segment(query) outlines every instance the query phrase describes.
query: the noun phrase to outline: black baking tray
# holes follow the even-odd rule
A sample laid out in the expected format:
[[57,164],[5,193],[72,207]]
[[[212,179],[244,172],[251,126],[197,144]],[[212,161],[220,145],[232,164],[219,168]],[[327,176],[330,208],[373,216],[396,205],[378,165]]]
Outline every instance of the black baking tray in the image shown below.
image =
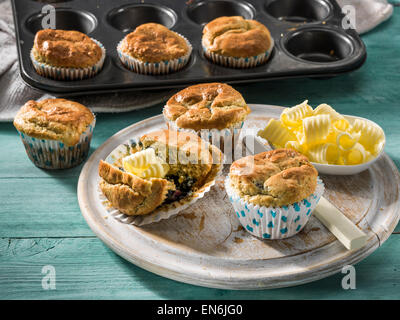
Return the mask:
[[[252,0],[242,1],[220,0],[201,1],[183,0],[154,0],[150,1],[114,0],[12,0],[21,76],[26,83],[34,87],[58,95],[79,94],[179,87],[201,82],[220,82],[237,83],[300,77],[329,77],[352,71],[360,67],[366,59],[366,51],[365,46],[355,30],[342,28],[343,15],[339,6],[335,1],[325,0]],[[36,74],[29,57],[35,33],[42,28],[42,7],[48,3],[56,8],[56,28],[81,31],[98,40],[105,46],[107,53],[103,69],[99,74],[92,78],[78,81],[58,81],[45,78]],[[234,69],[213,64],[204,57],[201,47],[202,27],[216,17],[240,15],[247,19],[255,19],[266,25],[275,41],[275,45],[272,55],[266,64],[251,69]],[[188,38],[194,48],[188,66],[178,72],[159,76],[137,74],[124,68],[117,55],[116,46],[121,39],[139,25],[148,22],[160,23]]]

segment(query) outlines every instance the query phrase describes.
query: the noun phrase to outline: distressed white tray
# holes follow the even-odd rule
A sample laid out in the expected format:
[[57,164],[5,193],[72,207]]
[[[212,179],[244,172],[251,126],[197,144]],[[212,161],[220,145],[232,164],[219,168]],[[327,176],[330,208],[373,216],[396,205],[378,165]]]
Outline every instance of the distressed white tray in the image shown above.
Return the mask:
[[[230,289],[260,289],[292,286],[317,280],[339,272],[344,265],[357,263],[373,252],[389,237],[399,220],[400,214],[399,195],[400,175],[391,159],[385,153],[374,163],[370,169],[353,176],[321,176],[326,186],[325,196],[341,210],[368,235],[367,245],[356,251],[349,251],[313,216],[304,229],[297,235],[286,240],[258,240],[240,228],[239,222],[228,200],[221,179],[206,196],[177,216],[157,223],[141,227],[122,223],[109,214],[103,205],[98,193],[98,164],[100,159],[104,159],[115,147],[131,138],[165,126],[162,114],[145,120],[125,128],[110,138],[92,154],[83,168],[78,182],[78,199],[82,214],[93,231],[103,242],[119,255],[138,266],[159,275],[179,281],[201,286]],[[244,126],[254,128],[265,126],[270,117],[278,117],[283,108],[267,105],[250,105],[252,112]]]

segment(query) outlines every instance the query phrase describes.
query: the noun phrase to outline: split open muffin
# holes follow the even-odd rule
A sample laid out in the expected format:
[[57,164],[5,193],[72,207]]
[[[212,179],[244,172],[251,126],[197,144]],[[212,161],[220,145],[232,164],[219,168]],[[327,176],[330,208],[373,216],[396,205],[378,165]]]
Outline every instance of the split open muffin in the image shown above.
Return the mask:
[[188,204],[201,197],[214,184],[215,180],[222,168],[222,154],[218,148],[205,142],[196,135],[191,133],[166,130],[160,130],[143,135],[139,140],[135,140],[123,146],[124,151],[112,164],[101,160],[99,165],[100,187],[102,192],[114,208],[127,215],[134,216],[154,214],[163,212],[162,218],[166,218],[177,213]]

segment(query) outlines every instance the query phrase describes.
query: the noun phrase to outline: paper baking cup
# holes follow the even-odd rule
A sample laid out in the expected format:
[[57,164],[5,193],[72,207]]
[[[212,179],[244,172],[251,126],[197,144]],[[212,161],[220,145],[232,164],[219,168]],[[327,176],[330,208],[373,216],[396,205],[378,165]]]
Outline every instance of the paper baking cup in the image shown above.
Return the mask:
[[78,143],[73,146],[67,146],[63,143],[59,141],[36,138],[27,135],[19,131],[18,131],[26,150],[26,152],[31,161],[38,167],[46,169],[65,169],[77,166],[86,158],[89,152],[91,140],[96,121],[95,118],[92,123],[88,127],[85,132],[81,135]]
[[170,129],[178,131],[194,133],[204,140],[214,145],[221,150],[224,154],[225,159],[224,163],[232,163],[235,159],[234,155],[235,147],[239,142],[239,138],[244,121],[235,124],[227,128],[221,129],[209,129],[211,130],[206,129],[198,131],[191,129],[177,127],[175,122],[168,119],[164,117],[167,124]]
[[241,58],[225,56],[208,51],[204,45],[203,46],[204,55],[210,60],[214,63],[222,65],[226,67],[239,68],[250,68],[255,67],[264,63],[268,60],[272,52],[274,45],[274,41],[271,37],[271,44],[269,49],[263,53],[255,56],[249,57],[241,57]]
[[57,80],[81,80],[87,78],[93,77],[102,69],[106,55],[106,51],[104,47],[100,42],[96,40],[91,38],[97,45],[99,45],[102,51],[102,55],[99,61],[94,65],[90,67],[82,68],[54,67],[48,64],[37,61],[34,56],[32,47],[30,55],[31,60],[36,71],[39,75]]
[[[215,183],[216,179],[222,174],[223,165],[222,163],[215,166],[204,185],[198,190],[192,193],[190,197],[179,200],[155,209],[153,212],[145,215],[132,216],[124,214],[117,209],[112,207],[108,200],[104,195],[98,186],[98,194],[101,201],[108,213],[117,220],[122,223],[140,226],[160,221],[160,220],[167,219],[177,214],[181,211],[187,208],[200,199],[208,192]],[[111,154],[104,160],[109,163],[112,164],[118,159],[126,155],[129,146],[136,143],[139,139],[130,139],[127,143],[120,145],[110,153]],[[219,150],[215,150],[216,152],[220,152]]]
[[225,180],[225,187],[230,201],[234,207],[235,213],[243,227],[250,233],[255,236],[264,239],[282,239],[290,237],[296,234],[302,230],[311,216],[324,191],[324,185],[321,179],[317,177],[317,186],[315,191],[307,198],[293,204],[287,206],[277,207],[269,207],[254,205],[244,200],[238,196],[230,185],[229,176]]
[[192,47],[189,41],[183,36],[177,33],[176,33],[184,39],[189,49],[187,53],[183,56],[176,59],[154,63],[146,62],[141,61],[121,51],[121,47],[123,39],[118,43],[117,49],[118,55],[123,65],[127,68],[134,72],[142,74],[155,75],[162,74],[166,74],[177,71],[183,68],[188,62],[192,51]]

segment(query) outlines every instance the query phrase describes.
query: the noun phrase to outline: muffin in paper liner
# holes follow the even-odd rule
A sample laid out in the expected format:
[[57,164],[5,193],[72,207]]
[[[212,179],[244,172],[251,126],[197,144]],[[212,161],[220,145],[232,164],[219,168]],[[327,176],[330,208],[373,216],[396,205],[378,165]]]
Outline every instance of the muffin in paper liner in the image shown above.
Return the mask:
[[236,57],[226,56],[218,54],[208,51],[206,47],[203,44],[203,51],[205,56],[214,63],[227,67],[236,68],[250,68],[255,67],[264,63],[268,60],[273,50],[274,46],[274,41],[272,37],[270,47],[267,51],[266,51],[258,55],[250,57]]
[[75,167],[84,161],[89,152],[91,139],[92,137],[96,121],[95,117],[91,124],[89,124],[87,128],[81,135],[78,143],[72,146],[66,146],[62,141],[35,138],[19,131],[18,132],[25,147],[26,152],[30,160],[38,167],[46,169],[65,169]]
[[255,205],[250,203],[239,197],[230,185],[230,180],[228,176],[225,180],[225,189],[234,208],[235,213],[243,227],[250,233],[255,236],[264,239],[284,239],[293,236],[302,230],[311,216],[324,191],[324,184],[318,176],[316,190],[307,198],[287,206],[277,207],[270,207]]
[[192,51],[192,46],[188,40],[182,35],[178,33],[175,33],[184,39],[189,48],[188,52],[184,55],[178,58],[171,60],[158,62],[154,63],[146,62],[141,61],[121,51],[120,49],[123,39],[118,43],[117,49],[118,55],[123,65],[130,70],[137,73],[144,74],[153,75],[166,74],[177,71],[181,69],[186,66],[189,61]]
[[[208,175],[206,182],[197,190],[190,195],[178,201],[163,205],[159,207],[151,213],[145,215],[131,216],[123,213],[109,204],[109,202],[102,192],[99,186],[97,190],[101,201],[108,213],[117,220],[122,223],[140,226],[160,221],[160,220],[167,219],[177,214],[181,211],[185,209],[198,200],[204,197],[204,196],[214,185],[217,178],[222,174],[223,166],[222,161],[220,164],[215,166]],[[106,157],[105,161],[112,164],[118,159],[126,155],[130,145],[136,143],[137,139],[130,139],[128,143],[122,144],[112,151],[109,156]],[[216,147],[212,146],[214,152],[218,152],[222,158],[222,154]]]
[[92,38],[91,38],[101,49],[102,55],[99,61],[94,65],[89,67],[83,68],[56,67],[36,60],[33,53],[33,47],[30,54],[31,60],[35,70],[39,75],[56,80],[81,80],[95,76],[98,72],[102,69],[106,55],[106,50],[104,46],[98,41]]
[[[240,143],[239,139],[242,128],[244,124],[244,121],[239,122],[227,128],[221,129],[205,129],[198,131],[193,129],[181,128],[177,126],[174,121],[169,120],[163,116],[169,128],[179,131],[195,133],[201,138],[209,143],[214,145],[221,150],[224,154],[224,163],[232,163],[235,159],[235,146]],[[242,155],[239,156],[242,157]]]

